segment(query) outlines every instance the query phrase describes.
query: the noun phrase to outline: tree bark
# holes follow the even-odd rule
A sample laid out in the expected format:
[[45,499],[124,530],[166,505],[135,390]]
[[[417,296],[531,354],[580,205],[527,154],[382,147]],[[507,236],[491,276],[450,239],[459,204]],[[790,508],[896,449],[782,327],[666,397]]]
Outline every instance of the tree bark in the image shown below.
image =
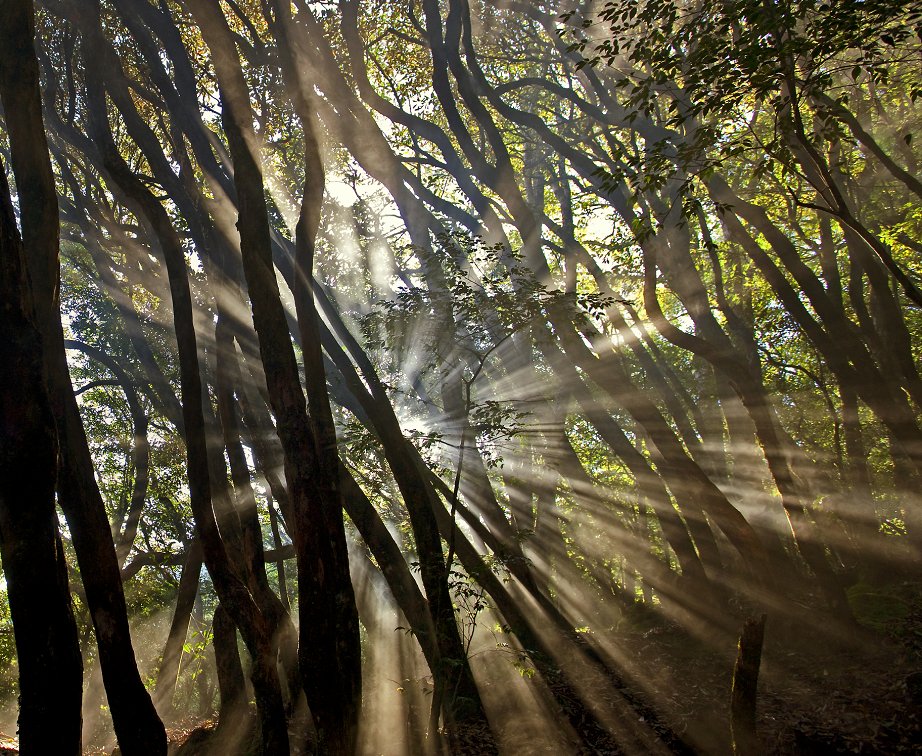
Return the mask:
[[213,487],[211,482],[202,385],[191,295],[183,250],[176,231],[162,206],[131,170],[117,150],[105,116],[104,96],[99,77],[87,82],[92,126],[107,171],[132,204],[137,215],[150,225],[160,244],[168,275],[179,358],[183,421],[187,451],[187,465],[191,502],[206,564],[214,582],[216,591],[235,621],[253,658],[253,682],[262,729],[263,746],[267,753],[286,753],[288,749],[288,734],[269,624],[228,559],[212,506]]
[[196,538],[188,546],[182,566],[173,616],[161,659],[154,691],[154,701],[164,717],[172,713],[172,701],[177,678],[182,648],[187,635],[192,612],[199,586],[199,581],[202,565],[202,551],[200,541]]
[[[0,163],[0,362],[4,367],[0,372],[0,552],[15,636],[20,685],[19,742],[23,752],[81,754],[82,663],[75,620],[71,608],[66,567],[55,514],[54,493],[57,439],[43,368],[43,344],[35,319],[22,248],[14,216],[5,171]],[[0,6],[8,21],[15,21],[10,3]]]
[[128,626],[126,605],[112,536],[101,495],[95,481],[93,465],[67,369],[58,297],[59,279],[58,218],[56,194],[42,121],[37,61],[31,48],[35,30],[30,2],[9,2],[3,12],[8,19],[6,45],[19,53],[18,61],[4,55],[0,64],[0,85],[20,201],[24,243],[29,252],[26,262],[35,293],[35,312],[45,345],[44,362],[60,446],[58,462],[58,490],[60,503],[67,517],[96,634],[102,670],[117,736],[125,754],[166,753],[166,734],[138,672]]
[[246,685],[237,642],[237,629],[230,615],[220,603],[215,611],[213,621],[213,641],[220,700],[218,724],[213,736],[219,746],[233,751],[239,748],[240,740],[246,736],[246,732],[252,724],[249,717]]
[[321,746],[331,754],[350,754],[354,750],[361,685],[358,618],[350,576],[340,500],[324,500],[318,441],[310,423],[272,261],[268,218],[249,95],[236,52],[235,42],[220,7],[201,0],[186,0],[212,53],[223,106],[222,118],[233,160],[238,201],[242,259],[270,397],[284,454],[298,569],[300,633],[299,661],[310,708],[316,720]]
[[759,746],[756,730],[756,696],[766,617],[763,613],[760,618],[747,620],[744,624],[739,641],[737,658],[734,669],[731,697],[731,730],[733,753],[739,756],[754,756],[762,752]]

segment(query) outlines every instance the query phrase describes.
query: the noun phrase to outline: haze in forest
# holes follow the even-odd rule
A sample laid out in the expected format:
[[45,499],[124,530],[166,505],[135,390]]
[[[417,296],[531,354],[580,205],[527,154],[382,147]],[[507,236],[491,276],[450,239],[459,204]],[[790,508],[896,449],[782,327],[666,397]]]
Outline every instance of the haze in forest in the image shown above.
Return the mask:
[[922,747],[922,376],[922,189],[918,133],[922,111],[922,10],[894,0],[612,0],[527,3],[520,0],[0,0],[0,752],[31,754],[391,754],[911,753]]

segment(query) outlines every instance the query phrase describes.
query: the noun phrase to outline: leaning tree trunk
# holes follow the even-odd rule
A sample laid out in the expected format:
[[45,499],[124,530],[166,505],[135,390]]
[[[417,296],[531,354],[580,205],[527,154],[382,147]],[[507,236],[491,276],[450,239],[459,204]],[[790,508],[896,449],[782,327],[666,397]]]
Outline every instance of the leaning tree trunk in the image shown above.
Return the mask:
[[56,193],[42,120],[37,61],[31,48],[34,36],[31,3],[10,1],[4,9],[7,49],[11,51],[0,66],[0,82],[14,171],[17,177],[24,241],[29,253],[25,262],[33,285],[35,314],[44,344],[43,358],[60,445],[57,477],[59,500],[68,520],[96,633],[101,665],[116,733],[125,753],[149,754],[166,753],[166,734],[138,672],[127,621],[127,611],[114,545],[102,498],[95,482],[93,464],[68,373],[58,303],[59,274],[58,221]]
[[358,617],[349,573],[341,501],[324,499],[317,438],[309,419],[271,256],[268,215],[248,93],[231,31],[219,6],[197,0],[187,3],[200,26],[204,38],[211,51],[221,95],[223,122],[233,160],[238,202],[242,260],[270,398],[283,451],[298,570],[299,602],[299,661],[308,702],[316,721],[321,747],[329,754],[351,754],[354,749],[360,703],[361,677]]
[[172,711],[172,701],[178,674],[182,648],[187,635],[193,608],[198,591],[202,562],[202,551],[200,541],[195,539],[186,546],[186,553],[177,590],[176,605],[161,659],[154,691],[154,697],[158,707],[167,717]]
[[252,676],[265,753],[288,753],[288,735],[269,622],[261,612],[228,558],[212,505],[213,489],[210,473],[203,395],[191,293],[182,246],[177,233],[161,204],[131,170],[116,148],[104,109],[105,98],[98,77],[88,80],[87,97],[93,131],[103,157],[104,167],[140,218],[150,225],[160,245],[168,275],[179,359],[183,423],[186,441],[190,499],[205,562],[220,598],[238,626],[253,660]]

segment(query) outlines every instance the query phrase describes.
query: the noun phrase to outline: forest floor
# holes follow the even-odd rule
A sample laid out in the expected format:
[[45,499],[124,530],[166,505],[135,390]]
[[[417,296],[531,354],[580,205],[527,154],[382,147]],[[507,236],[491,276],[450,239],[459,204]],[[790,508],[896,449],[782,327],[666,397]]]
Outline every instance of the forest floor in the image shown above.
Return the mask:
[[[769,618],[759,682],[758,701],[758,731],[762,754],[893,754],[922,752],[922,584],[904,582],[872,585],[860,584],[849,589],[849,599],[859,624],[842,631],[821,622],[812,626]],[[684,752],[721,756],[730,753],[729,694],[736,649],[733,638],[693,637],[684,629],[645,611],[637,618],[627,618],[617,629],[612,643],[630,651],[631,666],[629,684],[643,690],[640,695],[684,744]],[[622,752],[601,732],[588,725],[580,732],[589,747],[584,755],[613,756]],[[473,746],[468,756],[495,752],[486,747],[481,751]],[[542,743],[533,743],[533,753],[547,753]],[[178,739],[189,735],[188,728],[172,733]],[[564,709],[580,704],[562,699]],[[526,754],[518,747],[512,756]],[[475,744],[478,738],[464,738]]]
[[[779,627],[769,615],[760,672],[757,705],[757,729],[763,754],[879,754],[922,753],[922,585],[906,582],[878,586],[857,585],[849,589],[849,600],[859,624],[846,630],[798,624]],[[631,650],[633,680],[642,681],[647,699],[694,753],[730,754],[729,698],[736,652],[735,644],[723,642],[718,650],[711,639],[693,638],[679,626],[646,618],[634,628],[620,634],[619,642]]]
[[[906,582],[872,586],[860,584],[849,589],[849,599],[859,623],[845,632],[832,632],[826,626],[785,625],[769,616],[758,689],[758,736],[764,754],[883,754],[922,753],[922,584]],[[630,650],[629,686],[634,686],[685,746],[685,752],[721,755],[730,753],[729,693],[736,650],[731,638],[692,637],[686,630],[647,611],[622,621],[611,640],[618,647]],[[199,754],[215,721],[190,719],[169,729],[171,753]],[[582,753],[610,756],[621,752],[604,734],[588,725],[581,733],[589,748]],[[0,754],[17,754],[15,739],[0,733]],[[534,743],[534,754],[547,752],[540,743]],[[563,699],[564,709],[581,706]],[[467,753],[476,756],[481,752],[475,746]]]
[[[919,657],[884,637],[876,648],[855,653],[853,649],[832,644],[805,657],[801,652],[766,647],[759,683],[757,728],[764,753],[783,754],[855,753],[860,754],[920,753],[922,747],[922,664]],[[693,750],[698,753],[717,754],[730,752],[729,696],[734,658],[703,647],[695,648],[684,632],[664,629],[653,637],[639,639],[637,667],[646,672],[656,691],[657,710]]]

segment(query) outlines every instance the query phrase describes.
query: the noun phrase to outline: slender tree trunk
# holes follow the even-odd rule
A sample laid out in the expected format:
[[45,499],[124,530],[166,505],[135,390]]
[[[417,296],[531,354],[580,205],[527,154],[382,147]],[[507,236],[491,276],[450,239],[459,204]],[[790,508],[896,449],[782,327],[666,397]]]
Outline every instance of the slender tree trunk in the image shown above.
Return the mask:
[[253,678],[264,748],[267,753],[287,753],[288,736],[270,626],[228,558],[212,505],[212,493],[218,489],[212,486],[204,410],[203,393],[191,295],[183,250],[176,231],[162,206],[129,168],[116,149],[105,115],[104,98],[99,78],[88,81],[88,97],[93,130],[104,158],[105,167],[122,192],[129,198],[139,216],[149,223],[161,246],[168,275],[179,358],[182,393],[182,411],[186,445],[191,504],[203,550],[204,560],[214,581],[216,591],[234,617],[253,659]]
[[241,386],[239,366],[226,315],[220,307],[215,334],[216,350],[215,391],[225,447],[230,466],[234,497],[242,535],[242,550],[251,592],[262,612],[269,619],[273,642],[278,648],[289,694],[287,710],[292,712],[302,689],[298,664],[297,633],[286,607],[269,586],[256,499],[243,446],[240,439],[240,428],[233,393],[233,386]]
[[[285,561],[283,558],[279,558],[276,563],[276,567],[278,579],[280,600],[286,611],[290,611],[290,601],[288,591]],[[277,551],[281,548],[282,544],[278,518],[270,491],[267,503],[270,522],[270,527],[273,537],[274,546]]]
[[97,348],[77,341],[65,340],[64,344],[67,349],[77,349],[104,366],[112,372],[124,391],[131,415],[133,428],[132,458],[133,478],[130,501],[121,523],[117,523],[116,553],[118,565],[124,566],[126,559],[132,548],[146,499],[149,479],[150,446],[147,434],[148,428],[148,419],[131,379],[116,361]]
[[299,660],[308,701],[316,721],[321,747],[333,754],[350,754],[354,748],[360,699],[360,659],[358,618],[349,574],[341,501],[323,499],[323,464],[314,430],[309,421],[271,256],[268,217],[248,92],[231,32],[220,7],[201,0],[188,1],[210,49],[221,93],[223,121],[234,163],[243,265],[270,396],[284,453],[298,565],[300,632]]
[[[400,490],[409,515],[420,564],[420,574],[435,628],[441,662],[433,672],[437,685],[448,691],[458,691],[453,697],[450,693],[444,698],[445,704],[456,711],[446,710],[446,722],[485,719],[480,698],[467,661],[454,613],[440,531],[435,513],[442,505],[418,463],[416,449],[404,437],[393,409],[371,365],[365,364],[362,373],[371,385],[371,393],[365,390],[354,369],[342,351],[334,350],[331,355],[366,413],[375,432],[381,440],[383,452]],[[454,707],[453,698],[463,702],[463,706]]]
[[202,551],[200,541],[195,538],[187,547],[185,559],[182,568],[177,594],[176,605],[164,649],[162,655],[154,692],[154,698],[158,708],[164,717],[168,717],[172,712],[172,701],[177,678],[182,648],[187,636],[190,620],[198,589],[202,563]]

